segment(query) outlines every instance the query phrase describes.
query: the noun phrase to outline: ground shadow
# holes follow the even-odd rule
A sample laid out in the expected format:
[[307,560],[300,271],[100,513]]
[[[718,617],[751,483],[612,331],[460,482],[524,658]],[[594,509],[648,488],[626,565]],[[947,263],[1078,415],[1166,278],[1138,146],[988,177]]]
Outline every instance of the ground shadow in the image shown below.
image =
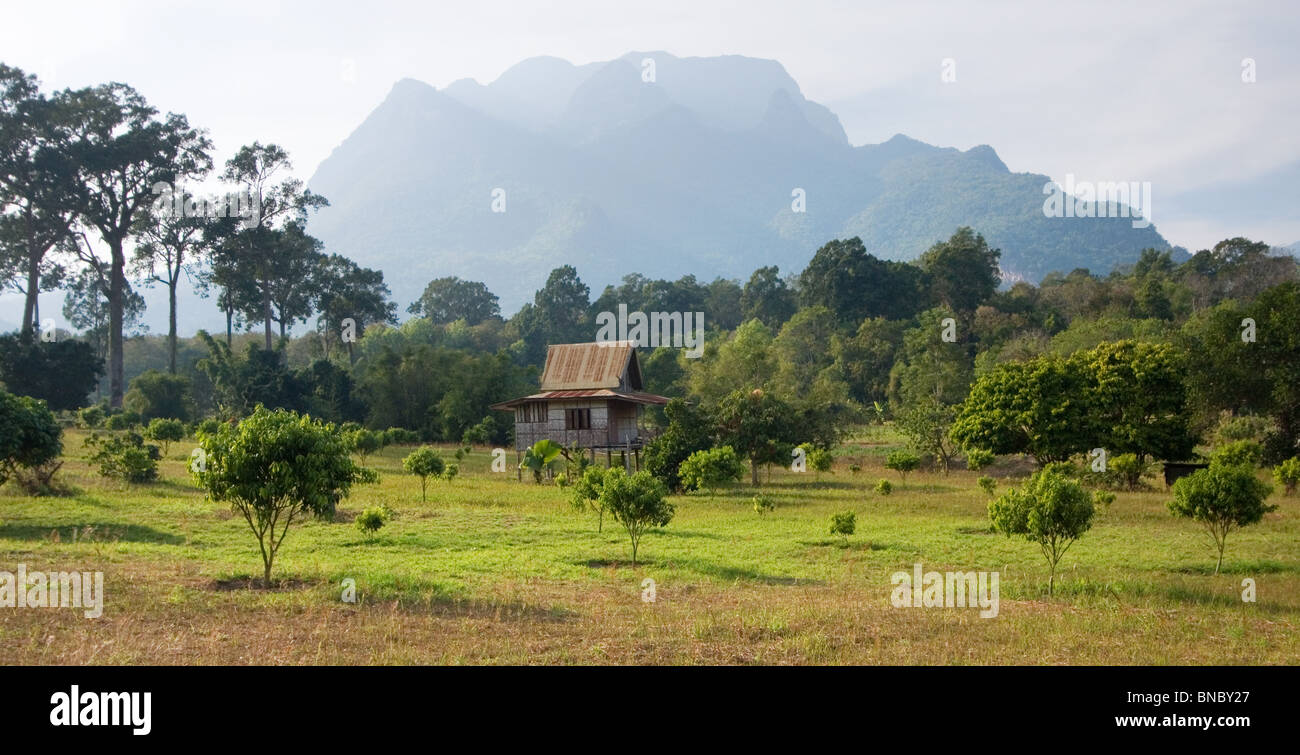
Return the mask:
[[[150,543],[169,545],[183,545],[186,541],[183,536],[154,529],[143,525],[97,522],[79,525],[0,524],[0,538],[20,540],[49,540],[56,535],[60,544],[127,542]],[[94,528],[92,532],[86,533],[86,527]]]

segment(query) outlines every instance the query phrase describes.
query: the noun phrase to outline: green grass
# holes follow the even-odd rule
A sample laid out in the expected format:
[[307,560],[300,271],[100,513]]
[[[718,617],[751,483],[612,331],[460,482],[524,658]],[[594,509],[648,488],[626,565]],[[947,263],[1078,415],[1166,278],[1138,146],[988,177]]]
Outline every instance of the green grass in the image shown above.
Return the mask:
[[[241,517],[206,499],[188,480],[188,443],[174,444],[157,485],[129,486],[101,479],[82,460],[80,432],[65,437],[68,459],[61,477],[78,492],[65,498],[23,498],[11,484],[0,495],[0,569],[103,570],[107,597],[103,617],[90,621],[74,610],[0,608],[0,640],[9,663],[983,663],[1296,664],[1300,654],[1300,499],[1274,496],[1281,507],[1261,524],[1230,535],[1222,575],[1213,575],[1214,551],[1199,527],[1168,515],[1164,491],[1121,494],[1062,560],[1055,597],[1047,597],[1047,568],[1036,545],[990,533],[976,472],[910,473],[906,483],[882,466],[885,450],[897,441],[882,430],[839,448],[833,475],[774,470],[761,489],[776,502],[775,512],[756,514],[749,485],[674,498],[678,513],[670,525],[646,536],[634,569],[627,535],[608,516],[598,534],[595,515],[573,511],[566,490],[490,472],[490,453],[480,448],[464,461],[454,482],[430,481],[428,503],[421,503],[419,479],[400,470],[405,448],[389,448],[368,458],[382,482],[357,487],[331,523],[307,521],[291,530],[274,566],[275,590],[248,585],[262,570],[256,542]],[[919,562],[928,570],[1000,572],[1001,615],[983,620],[971,609],[896,609],[889,602],[891,574]],[[381,504],[398,515],[370,538],[350,522],[364,508]],[[857,533],[847,539],[828,534],[831,514],[845,509],[857,514]],[[1258,603],[1241,602],[1241,581],[1248,576],[1258,584]],[[358,603],[341,602],[342,582],[350,577],[357,585]],[[642,579],[655,580],[657,602],[642,602]],[[890,497],[871,490],[882,476],[895,485]]]

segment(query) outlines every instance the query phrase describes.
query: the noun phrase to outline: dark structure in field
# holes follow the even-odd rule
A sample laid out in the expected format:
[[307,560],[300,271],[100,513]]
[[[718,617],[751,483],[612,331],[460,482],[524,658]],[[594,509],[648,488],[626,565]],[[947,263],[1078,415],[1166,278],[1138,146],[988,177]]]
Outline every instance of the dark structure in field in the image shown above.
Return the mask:
[[615,450],[625,452],[625,463],[635,456],[639,467],[639,451],[648,439],[641,423],[645,405],[666,405],[668,398],[643,392],[642,377],[634,345],[629,342],[593,343],[549,345],[539,393],[491,405],[493,409],[515,412],[515,448],[520,451],[543,439],[549,439],[567,448],[576,446],[591,451],[593,460],[597,451],[605,450],[608,462]]
[[1180,478],[1191,474],[1200,469],[1207,468],[1209,465],[1205,463],[1193,463],[1165,462],[1164,467],[1164,474],[1165,484],[1167,488]]

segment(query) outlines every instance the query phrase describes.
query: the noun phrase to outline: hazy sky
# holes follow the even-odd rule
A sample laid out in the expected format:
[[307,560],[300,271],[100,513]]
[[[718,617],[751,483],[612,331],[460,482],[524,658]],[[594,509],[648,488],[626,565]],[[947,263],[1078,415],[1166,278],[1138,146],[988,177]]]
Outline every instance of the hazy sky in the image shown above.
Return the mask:
[[[277,142],[288,149],[305,179],[403,76],[442,87],[465,76],[486,83],[526,56],[553,55],[578,63],[610,59],[632,50],[662,50],[680,56],[738,54],[779,60],[811,98],[836,110],[853,144],[877,142],[899,132],[940,146],[992,145],[1011,170],[1049,174],[1053,179],[1151,181],[1156,227],[1173,243],[1201,249],[1228,235],[1247,235],[1277,244],[1300,241],[1300,97],[1300,2],[1197,2],[822,2],[596,1],[408,3],[384,2],[58,2],[6,3],[0,15],[0,60],[36,73],[53,89],[118,80],[134,85],[159,109],[181,112],[212,133],[220,161],[246,141]],[[940,82],[942,60],[955,62],[956,82]],[[1245,58],[1255,60],[1256,82],[1241,81]]]

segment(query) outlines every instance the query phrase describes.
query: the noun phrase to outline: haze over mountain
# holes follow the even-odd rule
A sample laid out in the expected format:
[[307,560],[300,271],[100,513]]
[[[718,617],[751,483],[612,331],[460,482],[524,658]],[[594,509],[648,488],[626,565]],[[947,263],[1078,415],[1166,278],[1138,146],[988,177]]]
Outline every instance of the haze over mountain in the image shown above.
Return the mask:
[[[483,281],[498,295],[507,314],[530,297],[552,267],[572,263],[595,292],[630,272],[673,278],[692,273],[704,282],[718,276],[745,278],[758,266],[777,263],[785,273],[797,272],[828,239],[861,236],[868,250],[881,258],[912,259],[962,225],[971,225],[1002,251],[1006,276],[1036,280],[1049,271],[1085,267],[1099,273],[1135,259],[1142,248],[1170,246],[1153,227],[1135,228],[1129,218],[1047,218],[1043,213],[1045,175],[1010,172],[989,145],[963,151],[933,146],[898,135],[882,144],[851,146],[836,114],[807,98],[779,62],[737,56],[678,58],[663,52],[632,52],[612,61],[577,66],[549,56],[522,61],[488,86],[464,79],[439,90],[412,79],[399,80],[387,97],[320,166],[308,185],[331,201],[310,223],[329,250],[381,269],[401,306],[416,298],[430,279],[450,275]],[[806,196],[806,212],[792,209],[797,188]]]

